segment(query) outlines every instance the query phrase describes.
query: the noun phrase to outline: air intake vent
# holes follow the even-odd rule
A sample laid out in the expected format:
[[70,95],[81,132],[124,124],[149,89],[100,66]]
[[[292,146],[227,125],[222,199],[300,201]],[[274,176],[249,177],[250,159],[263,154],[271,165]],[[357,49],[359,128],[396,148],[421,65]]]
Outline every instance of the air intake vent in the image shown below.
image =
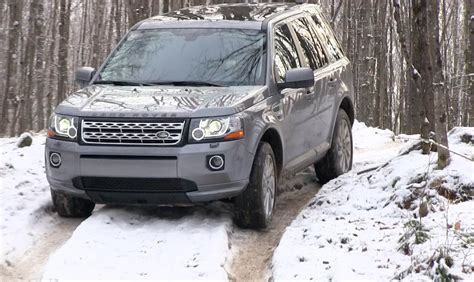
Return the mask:
[[86,190],[120,192],[118,191],[127,192],[185,192],[196,191],[197,187],[195,183],[188,180],[177,178],[128,178],[106,177],[75,177],[73,181],[74,186],[79,189]]

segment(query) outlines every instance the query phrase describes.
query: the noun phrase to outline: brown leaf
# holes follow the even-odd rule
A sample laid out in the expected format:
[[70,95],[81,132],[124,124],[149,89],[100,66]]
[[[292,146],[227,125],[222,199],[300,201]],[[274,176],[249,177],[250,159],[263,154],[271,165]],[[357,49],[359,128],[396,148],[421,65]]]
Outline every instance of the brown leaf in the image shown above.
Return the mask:
[[454,230],[459,231],[461,228],[461,223],[459,220],[455,223],[454,228]]

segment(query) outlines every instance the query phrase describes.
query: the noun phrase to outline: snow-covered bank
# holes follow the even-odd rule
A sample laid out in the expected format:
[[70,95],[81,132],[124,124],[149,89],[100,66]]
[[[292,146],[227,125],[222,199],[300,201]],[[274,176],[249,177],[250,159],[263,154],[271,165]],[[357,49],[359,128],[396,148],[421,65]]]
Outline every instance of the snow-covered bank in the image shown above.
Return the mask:
[[[436,170],[436,153],[426,156],[414,151],[396,158],[387,165],[377,170],[358,175],[355,170],[325,185],[309,205],[287,229],[273,257],[273,273],[276,280],[292,279],[321,280],[366,279],[383,281],[395,278],[428,279],[445,275],[467,279],[474,279],[474,202],[471,197],[474,186],[474,163],[452,154],[452,164],[444,170]],[[354,163],[365,165],[384,163],[391,155],[381,153],[388,148],[396,148],[397,138],[387,131],[366,128],[361,124],[355,124],[354,133],[356,154]],[[474,145],[461,142],[459,138],[467,133],[474,135],[474,128],[453,130],[450,135],[450,147],[472,158],[474,154]],[[364,160],[365,148],[370,148],[370,152]],[[428,214],[420,220],[419,212]],[[413,139],[412,135],[401,139]],[[386,141],[393,136],[392,142]]]
[[352,129],[354,139],[353,144],[354,153],[353,168],[354,171],[359,171],[375,165],[380,165],[398,154],[399,150],[407,144],[412,144],[413,140],[419,138],[419,135],[402,135],[398,136],[388,129],[380,129],[366,126],[364,123],[356,121],[355,122]]
[[106,207],[97,211],[77,228],[69,241],[54,254],[50,257],[44,272],[43,279],[83,279],[87,280],[96,279],[198,279],[210,279],[227,280],[227,274],[224,267],[228,251],[228,238],[227,233],[230,229],[231,223],[231,217],[221,213],[225,209],[221,203],[209,206],[190,208],[166,208],[140,209],[120,207]]
[[34,137],[31,146],[21,148],[17,147],[18,138],[0,138],[0,199],[1,259],[0,266],[9,267],[33,245],[47,233],[49,228],[55,224],[58,219],[51,211],[49,187],[44,172],[44,150],[45,136],[39,135]]

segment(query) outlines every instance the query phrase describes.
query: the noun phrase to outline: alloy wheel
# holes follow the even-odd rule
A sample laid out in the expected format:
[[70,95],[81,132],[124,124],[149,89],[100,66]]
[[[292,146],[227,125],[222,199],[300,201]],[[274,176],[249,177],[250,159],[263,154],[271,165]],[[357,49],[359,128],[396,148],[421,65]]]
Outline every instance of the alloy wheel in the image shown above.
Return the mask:
[[264,163],[262,182],[263,197],[264,203],[264,210],[266,218],[271,218],[273,211],[275,199],[276,185],[275,176],[274,161],[272,155],[266,155]]

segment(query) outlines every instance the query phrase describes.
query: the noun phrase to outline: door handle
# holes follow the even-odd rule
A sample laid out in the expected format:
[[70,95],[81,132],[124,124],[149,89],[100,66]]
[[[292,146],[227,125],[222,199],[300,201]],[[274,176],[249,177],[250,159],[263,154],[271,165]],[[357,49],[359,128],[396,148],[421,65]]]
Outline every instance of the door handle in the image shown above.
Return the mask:
[[304,90],[304,93],[303,91],[305,98],[306,96],[306,99],[310,100],[314,98],[315,95],[314,90],[313,88],[309,89]]
[[337,86],[336,85],[338,82],[338,78],[336,77],[333,77],[329,78],[328,85],[331,87]]

